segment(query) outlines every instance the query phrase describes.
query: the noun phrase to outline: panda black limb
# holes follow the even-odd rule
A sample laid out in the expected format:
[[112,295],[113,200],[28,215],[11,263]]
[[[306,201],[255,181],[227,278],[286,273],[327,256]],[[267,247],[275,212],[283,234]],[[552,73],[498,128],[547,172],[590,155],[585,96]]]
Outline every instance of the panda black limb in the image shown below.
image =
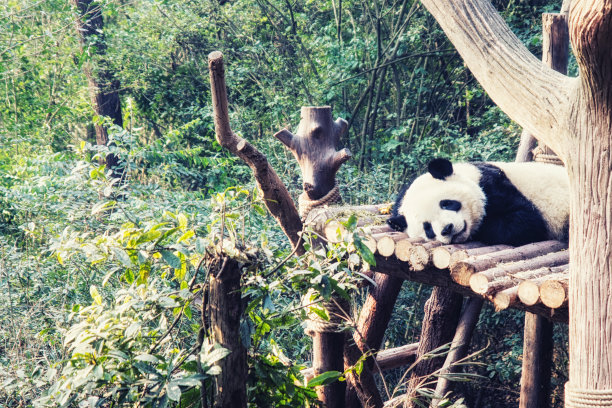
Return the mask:
[[569,221],[569,183],[566,170],[558,165],[539,163],[453,163],[444,159],[435,159],[428,166],[429,172],[417,178],[409,187],[402,189],[398,196],[388,223],[395,230],[404,231],[411,237],[419,237],[449,244],[474,240],[489,244],[505,244],[517,246],[548,239],[567,240]]

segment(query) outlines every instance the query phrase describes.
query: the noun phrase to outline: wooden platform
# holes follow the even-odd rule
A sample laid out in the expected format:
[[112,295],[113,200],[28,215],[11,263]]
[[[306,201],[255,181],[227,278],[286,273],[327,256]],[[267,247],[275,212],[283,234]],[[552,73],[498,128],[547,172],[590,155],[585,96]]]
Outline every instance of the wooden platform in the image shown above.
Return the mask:
[[489,246],[476,242],[451,245],[444,245],[434,242],[408,238],[406,234],[393,231],[384,223],[388,215],[381,214],[389,205],[376,206],[336,207],[312,211],[307,220],[321,235],[331,242],[342,240],[347,232],[340,222],[355,213],[358,217],[357,230],[362,239],[375,255],[376,265],[370,271],[397,276],[406,280],[450,288],[467,296],[481,297],[491,301],[497,310],[514,308],[542,315],[552,320],[567,323],[568,319],[567,301],[569,274],[569,252],[566,244],[558,241],[546,241],[515,247],[501,245]]

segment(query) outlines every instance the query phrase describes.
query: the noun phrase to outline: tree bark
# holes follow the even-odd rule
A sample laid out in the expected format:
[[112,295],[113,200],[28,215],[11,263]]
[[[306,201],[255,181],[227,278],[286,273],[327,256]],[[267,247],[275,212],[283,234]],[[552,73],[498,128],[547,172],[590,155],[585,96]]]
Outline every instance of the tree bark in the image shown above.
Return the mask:
[[420,406],[414,401],[419,398],[415,393],[416,389],[422,386],[424,380],[442,366],[444,362],[444,357],[422,358],[428,353],[452,341],[460,315],[463,297],[447,288],[434,287],[432,294],[426,304],[417,359],[418,363],[413,367],[407,386],[407,395],[404,407],[411,408]]
[[534,407],[543,408],[550,406],[549,400],[552,357],[553,341],[553,323],[547,319],[529,312],[525,312],[525,319],[523,353],[523,363],[521,381],[521,395],[519,408],[530,408]]
[[[344,364],[343,355],[343,350],[346,334],[342,332],[340,333],[315,332],[313,336],[313,367],[315,376],[328,371],[343,371]],[[346,382],[335,381],[329,385],[317,387],[317,395],[320,401],[323,402],[325,407],[334,408],[345,408],[345,394]]]
[[218,363],[221,368],[221,372],[215,379],[216,389],[214,408],[238,408],[247,406],[246,389],[247,368],[246,357],[246,349],[241,341],[240,330],[240,321],[242,314],[242,305],[240,285],[241,271],[239,263],[231,257],[224,256],[211,266],[211,272],[209,295],[209,314],[211,321],[212,338],[231,353]]
[[266,157],[248,142],[232,132],[229,121],[227,94],[225,80],[225,72],[223,62],[223,56],[220,52],[216,51],[209,54],[208,58],[216,138],[221,145],[240,158],[250,167],[254,175],[259,189],[263,195],[265,205],[281,227],[299,256],[304,253],[303,243],[300,236],[302,228],[302,223],[295,205],[283,183],[268,162]]
[[[369,352],[376,353],[380,347],[396,301],[402,286],[403,281],[396,277],[376,273],[374,277],[376,284],[370,291],[360,312],[356,330],[353,336],[353,342],[345,345],[345,367],[350,367],[356,364],[361,355]],[[359,376],[352,374],[347,377],[347,407],[357,406],[357,397],[364,407],[375,407],[382,406],[382,401],[372,377],[372,372],[377,371],[372,357],[367,357],[363,372]]]
[[[76,20],[77,35],[83,53],[92,53],[91,60],[83,63],[83,70],[87,78],[92,106],[96,114],[101,117],[109,117],[116,126],[123,127],[123,120],[119,92],[120,84],[106,59],[106,43],[104,33],[104,27],[101,4],[93,0],[72,0],[73,5],[78,9],[79,16]],[[106,127],[100,123],[95,122],[96,141],[97,145],[108,145],[108,132]],[[118,160],[113,153],[106,156],[106,167],[111,170],[116,168]]]
[[341,165],[352,157],[349,149],[335,150],[340,138],[347,128],[347,122],[343,119],[339,118],[333,121],[331,107],[324,106],[322,107],[301,107],[301,120],[295,135],[285,128],[274,135],[278,139],[291,151],[298,162],[302,173],[304,190],[310,200],[317,200],[323,197],[335,187],[335,176]]
[[611,175],[612,163],[612,10],[609,0],[577,0],[572,2],[569,13],[569,34],[580,72],[579,78],[568,78],[541,64],[517,39],[486,0],[423,0],[424,5],[432,12],[481,84],[503,111],[556,152],[567,166],[570,182],[570,284],[569,307],[570,358],[569,381],[566,386],[565,401],[568,408],[592,405],[612,407],[612,299],[608,290],[612,284],[612,179]]

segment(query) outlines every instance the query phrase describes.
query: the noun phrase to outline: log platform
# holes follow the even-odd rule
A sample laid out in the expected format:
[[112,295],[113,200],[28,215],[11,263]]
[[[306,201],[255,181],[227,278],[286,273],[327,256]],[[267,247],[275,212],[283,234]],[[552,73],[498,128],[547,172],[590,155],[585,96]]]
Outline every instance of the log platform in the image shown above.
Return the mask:
[[388,209],[389,205],[371,206],[337,207],[314,210],[307,221],[326,239],[331,242],[342,240],[347,232],[340,222],[353,213],[359,217],[357,231],[375,256],[376,266],[370,267],[371,271],[398,277],[402,279],[451,289],[466,296],[483,298],[493,303],[497,311],[514,308],[540,315],[552,320],[567,323],[568,315],[569,252],[566,244],[558,241],[544,241],[517,247],[502,245],[486,245],[476,242],[448,245],[411,238],[405,234],[394,231],[384,223],[388,215],[380,214]]

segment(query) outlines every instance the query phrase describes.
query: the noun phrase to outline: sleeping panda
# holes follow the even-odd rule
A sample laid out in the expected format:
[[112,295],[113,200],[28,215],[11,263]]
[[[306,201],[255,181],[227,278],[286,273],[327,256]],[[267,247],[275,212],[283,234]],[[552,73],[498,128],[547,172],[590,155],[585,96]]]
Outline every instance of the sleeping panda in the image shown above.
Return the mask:
[[401,191],[394,206],[392,215],[387,222],[395,230],[405,232],[411,237],[419,237],[448,244],[474,240],[489,244],[506,244],[516,246],[549,239],[567,240],[569,223],[569,181],[565,168],[557,165],[531,162],[525,163],[482,162],[453,164],[445,159],[433,159],[428,166],[428,173],[420,176],[407,188]]

